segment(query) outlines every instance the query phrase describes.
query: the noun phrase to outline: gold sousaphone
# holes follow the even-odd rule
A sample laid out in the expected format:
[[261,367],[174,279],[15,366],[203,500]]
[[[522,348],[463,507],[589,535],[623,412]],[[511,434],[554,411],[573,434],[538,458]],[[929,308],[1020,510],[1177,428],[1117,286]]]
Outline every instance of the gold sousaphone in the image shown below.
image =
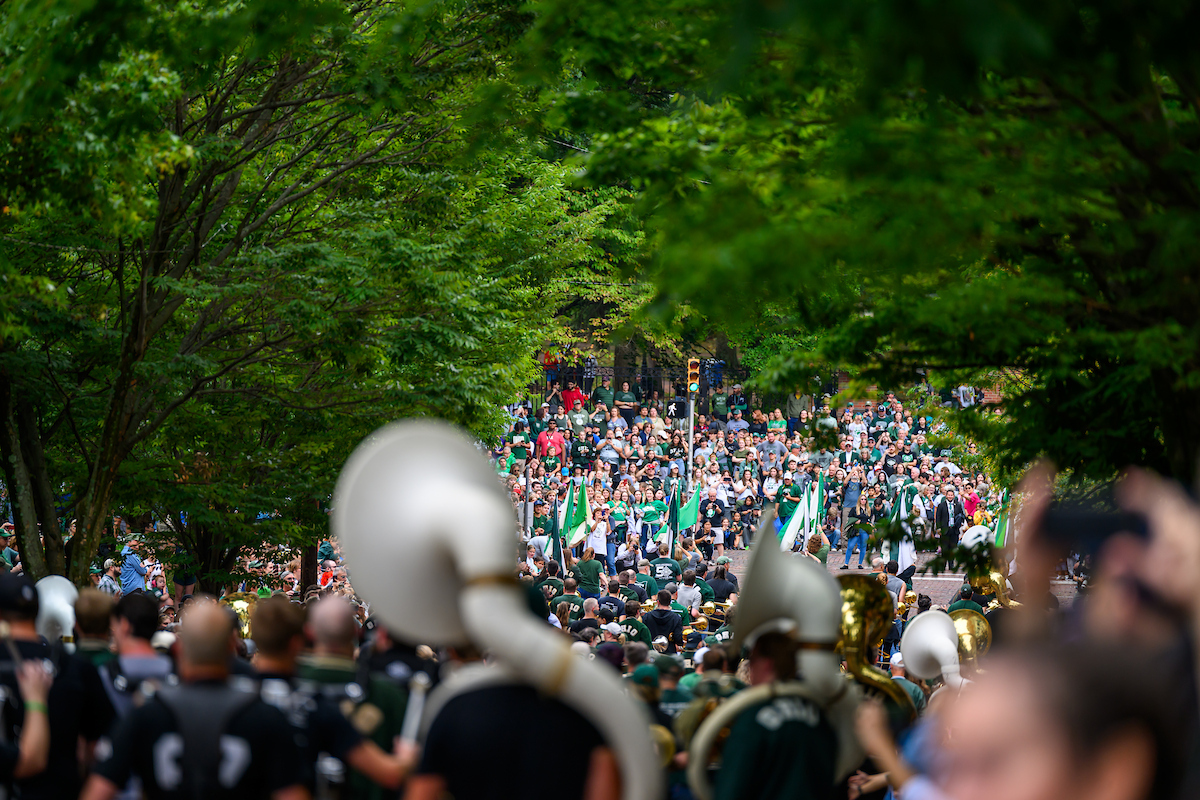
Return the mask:
[[893,602],[884,585],[866,575],[842,575],[837,578],[840,587],[842,623],[842,652],[849,672],[868,694],[882,697],[889,712],[889,719],[900,725],[909,723],[917,717],[917,710],[910,695],[884,671],[870,663],[870,651],[878,648],[893,622]]

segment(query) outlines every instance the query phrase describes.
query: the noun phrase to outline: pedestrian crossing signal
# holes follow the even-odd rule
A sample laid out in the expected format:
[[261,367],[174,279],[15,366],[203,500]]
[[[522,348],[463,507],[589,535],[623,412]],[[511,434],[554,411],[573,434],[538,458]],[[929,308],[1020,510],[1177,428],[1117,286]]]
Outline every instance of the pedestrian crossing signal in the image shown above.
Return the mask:
[[693,358],[688,360],[688,392],[694,394],[698,393],[700,388],[700,359]]

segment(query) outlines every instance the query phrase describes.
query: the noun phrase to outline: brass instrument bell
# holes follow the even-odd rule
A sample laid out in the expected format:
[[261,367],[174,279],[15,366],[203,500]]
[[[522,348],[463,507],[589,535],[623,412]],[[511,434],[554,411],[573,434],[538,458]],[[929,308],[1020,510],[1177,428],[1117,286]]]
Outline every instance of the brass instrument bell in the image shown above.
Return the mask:
[[881,669],[870,663],[870,651],[879,646],[893,622],[893,603],[890,595],[881,583],[866,575],[842,575],[838,579],[842,602],[842,650],[848,672],[870,692],[886,698],[890,719],[901,727],[916,718],[917,712],[911,697]]
[[960,609],[948,613],[954,624],[958,639],[958,651],[960,663],[978,672],[978,660],[984,656],[990,648],[992,640],[992,633],[990,624],[982,614],[971,609]]
[[235,613],[239,621],[242,639],[251,639],[251,614],[258,600],[258,595],[253,592],[236,592],[220,598],[219,603],[232,609]]

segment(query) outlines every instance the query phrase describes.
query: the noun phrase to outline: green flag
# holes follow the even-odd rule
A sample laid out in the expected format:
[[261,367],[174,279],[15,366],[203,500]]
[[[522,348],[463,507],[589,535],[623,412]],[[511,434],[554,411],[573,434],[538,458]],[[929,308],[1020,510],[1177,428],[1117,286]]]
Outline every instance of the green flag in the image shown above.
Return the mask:
[[995,546],[1000,547],[1006,546],[1009,534],[1010,521],[1009,518],[1009,511],[1010,497],[1008,489],[1005,489],[1001,496],[1000,503],[1000,507],[995,530]]
[[789,519],[785,528],[781,531],[780,542],[780,549],[789,553],[793,548],[797,539],[807,527],[809,506],[807,493],[812,491],[811,485]]
[[559,563],[560,568],[565,569],[565,565],[562,547],[561,535],[561,531],[559,523],[559,504],[556,497],[552,515],[551,516],[551,530],[547,532],[549,539],[546,553],[547,557]]
[[680,509],[678,519],[680,530],[689,529],[698,524],[699,520],[699,512],[700,496],[701,492],[697,489],[685,505]]
[[668,544],[668,557],[673,557],[675,549],[680,517],[680,509],[678,484],[676,484],[672,491],[668,506],[667,518],[656,537],[656,541]]
[[574,501],[566,524],[567,542],[568,547],[574,547],[584,540],[589,533],[590,517],[590,510],[584,486],[580,484],[574,491]]

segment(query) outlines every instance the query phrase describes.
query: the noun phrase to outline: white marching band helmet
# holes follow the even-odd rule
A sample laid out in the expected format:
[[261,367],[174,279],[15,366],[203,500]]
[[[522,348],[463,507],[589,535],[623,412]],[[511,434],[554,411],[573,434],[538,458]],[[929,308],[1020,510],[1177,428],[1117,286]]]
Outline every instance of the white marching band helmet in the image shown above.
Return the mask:
[[[390,629],[411,642],[435,646],[474,645],[491,653],[501,665],[494,675],[532,685],[579,711],[595,725],[618,759],[623,796],[629,800],[658,800],[662,781],[644,713],[624,691],[623,682],[608,666],[574,657],[566,639],[529,612],[521,586],[513,575],[519,552],[513,508],[485,457],[460,430],[437,420],[411,420],[387,425],[367,437],[348,459],[336,486],[331,526],[339,540],[355,586]],[[421,729],[427,729],[433,714],[446,698],[427,707]]]

